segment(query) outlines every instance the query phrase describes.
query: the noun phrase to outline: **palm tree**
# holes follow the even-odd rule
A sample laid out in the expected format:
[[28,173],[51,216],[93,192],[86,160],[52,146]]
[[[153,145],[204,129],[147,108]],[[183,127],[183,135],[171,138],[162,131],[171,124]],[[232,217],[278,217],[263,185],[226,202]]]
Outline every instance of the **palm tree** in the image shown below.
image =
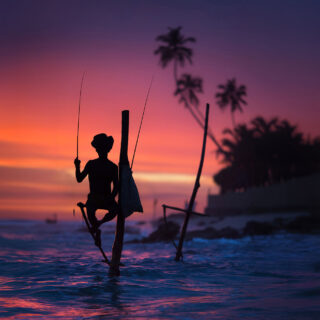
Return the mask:
[[164,69],[172,60],[174,67],[174,78],[177,83],[178,77],[177,71],[178,63],[182,68],[185,64],[186,59],[192,65],[192,60],[193,50],[190,48],[184,46],[188,42],[194,42],[196,41],[194,37],[186,37],[181,34],[182,27],[180,26],[176,28],[169,28],[169,32],[165,34],[159,35],[155,40],[163,43],[154,51],[154,54],[160,54],[160,63]]
[[278,145],[278,138],[276,132],[279,121],[277,117],[267,120],[261,116],[259,116],[250,121],[258,140],[257,146],[256,147],[261,171],[266,171],[267,178],[264,184],[269,184],[273,183],[274,177],[274,169],[277,165],[277,156],[274,151],[275,151],[275,146]]
[[282,120],[277,126],[275,134],[276,146],[276,155],[278,160],[277,165],[278,176],[276,173],[275,175],[279,181],[288,179],[294,175],[297,159],[299,159],[300,150],[304,142],[303,133],[297,131],[297,126],[292,124],[286,120]]
[[226,107],[230,105],[231,114],[233,126],[234,128],[235,126],[234,112],[238,110],[243,113],[242,105],[247,105],[247,102],[242,98],[247,95],[246,92],[246,87],[245,85],[241,85],[237,87],[235,78],[232,79],[227,81],[225,85],[218,85],[218,88],[222,90],[221,92],[216,93],[216,97],[218,100],[217,102],[219,106],[222,110],[226,108]]
[[[204,129],[204,117],[198,107],[199,100],[195,93],[202,93],[202,79],[198,78],[194,78],[190,75],[184,74],[179,80],[178,73],[178,66],[179,64],[182,68],[187,60],[192,65],[192,61],[193,49],[184,46],[188,42],[194,42],[197,40],[193,37],[186,37],[180,33],[182,28],[180,26],[176,28],[169,28],[169,32],[158,36],[155,40],[163,43],[154,51],[155,55],[160,55],[160,64],[164,69],[173,60],[173,70],[176,87],[175,96],[179,96],[179,102],[184,103],[185,106],[199,125]],[[220,145],[212,133],[209,127],[208,129],[208,135],[218,148],[218,150],[223,151]]]
[[[202,79],[200,78],[193,77],[189,74],[183,74],[180,79],[177,80],[177,87],[174,95],[179,97],[179,103],[183,103],[186,108],[191,114],[198,124],[204,129],[204,119],[202,114],[198,108],[199,102],[197,95],[197,93],[203,93],[202,86]],[[208,135],[212,141],[216,144],[220,153],[223,153],[223,149],[216,139],[209,127],[208,130]],[[198,114],[194,111],[196,110]]]
[[227,163],[240,162],[244,165],[248,164],[251,158],[253,158],[252,154],[252,150],[255,138],[255,132],[245,124],[238,124],[233,130],[229,129],[224,129],[223,134],[230,136],[232,138],[226,138],[222,139],[222,144],[224,147],[224,152],[222,153],[218,151],[218,155],[222,154],[223,158],[223,162]]
[[275,129],[278,124],[278,120],[279,121],[277,117],[272,118],[270,121],[268,121],[264,118],[262,116],[258,116],[252,120],[251,123],[254,127],[254,130],[261,135],[267,135],[271,133],[273,129]]
[[177,88],[174,94],[175,96],[179,96],[179,101],[180,103],[184,103],[186,107],[189,105],[194,105],[192,106],[198,107],[199,103],[199,100],[196,94],[197,93],[202,93],[202,79],[200,78],[194,78],[189,74],[183,74],[179,80],[177,82]]
[[297,130],[297,126],[292,124],[286,120],[281,120],[274,118],[268,121],[262,117],[256,117],[250,122],[251,126],[241,125],[237,125],[233,130],[225,129],[223,133],[227,135],[221,142],[225,151],[222,155],[222,162],[226,166],[214,176],[214,179],[221,188],[221,192],[225,192],[229,190],[242,190],[251,186],[257,186],[268,185],[300,176],[320,171],[320,138],[311,139],[309,136],[306,140],[304,134]]
[[[222,171],[221,175],[217,174],[214,179],[217,183],[223,186],[222,191],[226,191],[226,189],[234,190],[246,188],[255,185],[257,181],[256,152],[255,148],[256,144],[255,134],[254,130],[250,128],[245,124],[241,124],[236,126],[233,130],[229,129],[225,129],[223,133],[228,136],[222,140],[222,142],[224,152],[222,153],[218,151],[218,155],[222,154],[222,163],[227,165]],[[222,180],[226,179],[226,181]]]

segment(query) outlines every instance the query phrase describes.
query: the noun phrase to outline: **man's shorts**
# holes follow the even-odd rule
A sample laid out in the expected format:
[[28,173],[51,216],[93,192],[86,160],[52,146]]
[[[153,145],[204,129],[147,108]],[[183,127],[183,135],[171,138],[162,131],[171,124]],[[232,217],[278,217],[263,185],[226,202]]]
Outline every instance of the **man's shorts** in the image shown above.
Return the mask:
[[105,209],[110,211],[117,210],[118,208],[118,204],[113,197],[109,196],[102,195],[98,194],[88,194],[88,199],[86,203],[87,208],[89,207],[93,209]]

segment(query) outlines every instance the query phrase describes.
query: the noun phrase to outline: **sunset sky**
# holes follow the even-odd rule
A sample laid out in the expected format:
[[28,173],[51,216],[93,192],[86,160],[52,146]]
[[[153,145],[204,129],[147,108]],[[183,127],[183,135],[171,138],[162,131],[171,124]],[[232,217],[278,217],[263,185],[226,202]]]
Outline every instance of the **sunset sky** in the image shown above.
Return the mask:
[[[76,154],[76,127],[79,92],[82,73],[86,71],[83,90],[80,129],[79,157],[83,164],[97,156],[90,143],[95,134],[103,132],[114,136],[115,144],[108,158],[118,163],[121,131],[121,110],[130,109],[130,134],[129,157],[131,159],[143,106],[150,80],[154,76],[133,170],[145,210],[145,215],[135,214],[136,219],[153,217],[153,199],[158,198],[157,215],[161,213],[161,204],[180,206],[190,197],[199,162],[203,133],[187,111],[173,95],[174,85],[172,64],[163,70],[159,64],[159,57],[152,54],[157,47],[156,36],[167,32],[169,27],[182,26],[182,34],[196,38],[197,42],[189,45],[194,49],[193,65],[180,69],[178,73],[189,72],[204,79],[204,92],[200,97],[200,109],[204,110],[206,101],[211,105],[210,126],[219,138],[224,128],[232,126],[230,113],[219,110],[214,99],[217,85],[235,76],[238,82],[247,86],[248,104],[243,114],[236,113],[236,122],[247,122],[258,114],[268,118],[278,116],[298,125],[302,131],[313,136],[319,135],[320,101],[319,79],[320,65],[319,19],[320,1],[207,0],[117,1],[84,1],[2,0],[0,6],[0,177],[0,218],[44,219],[56,212],[61,219],[73,219],[72,210],[78,201],[85,201],[88,190],[88,183],[76,184],[73,163]],[[208,192],[217,193],[219,188],[213,184],[212,175],[222,167],[214,153],[215,147],[209,140],[198,199],[197,212],[204,209]]]

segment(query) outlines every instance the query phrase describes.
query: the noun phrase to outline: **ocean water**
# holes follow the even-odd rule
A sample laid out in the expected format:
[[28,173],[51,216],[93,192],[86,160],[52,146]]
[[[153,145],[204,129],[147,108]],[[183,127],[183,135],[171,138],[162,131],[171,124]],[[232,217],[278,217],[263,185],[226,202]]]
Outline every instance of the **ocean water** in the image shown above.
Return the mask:
[[[218,239],[212,240],[195,239],[186,243],[185,248],[184,261],[178,263],[173,260],[174,249],[171,243],[143,244],[125,244],[123,254],[123,266],[120,278],[109,278],[108,273],[108,266],[101,262],[101,256],[88,233],[80,222],[62,222],[52,225],[37,221],[0,221],[0,319],[7,319],[320,319],[320,237],[316,235],[282,234],[235,240]],[[103,227],[103,246],[109,257],[113,240],[114,224]],[[133,232],[148,233],[148,225],[139,226],[132,222],[128,222]],[[141,236],[141,234],[126,234],[126,240]]]

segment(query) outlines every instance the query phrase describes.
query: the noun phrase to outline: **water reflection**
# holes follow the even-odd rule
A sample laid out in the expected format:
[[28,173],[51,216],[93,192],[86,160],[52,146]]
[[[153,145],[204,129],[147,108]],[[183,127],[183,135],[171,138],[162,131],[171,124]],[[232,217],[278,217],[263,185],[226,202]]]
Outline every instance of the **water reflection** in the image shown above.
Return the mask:
[[32,240],[36,238],[36,236],[32,234],[20,234],[5,232],[1,232],[0,235],[0,237],[5,239],[12,240]]
[[89,309],[67,305],[68,306],[64,306],[54,305],[32,298],[23,299],[23,298],[14,297],[0,298],[0,307],[7,309],[7,316],[5,315],[0,319],[17,319],[17,316],[14,316],[14,314],[18,315],[18,319],[32,319],[37,318],[42,316],[45,319],[53,318],[70,319],[89,317],[99,316],[101,314],[99,310]]

